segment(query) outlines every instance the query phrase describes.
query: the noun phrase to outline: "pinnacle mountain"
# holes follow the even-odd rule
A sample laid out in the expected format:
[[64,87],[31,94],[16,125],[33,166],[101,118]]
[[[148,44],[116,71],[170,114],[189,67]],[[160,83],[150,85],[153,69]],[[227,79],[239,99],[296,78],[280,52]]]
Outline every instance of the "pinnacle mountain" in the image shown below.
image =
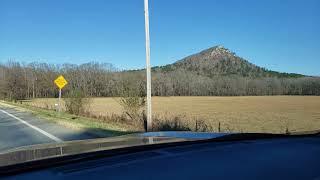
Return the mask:
[[158,70],[164,72],[168,72],[178,70],[182,70],[199,75],[208,77],[223,76],[230,76],[234,75],[244,77],[252,77],[256,78],[269,77],[278,77],[282,78],[293,77],[303,77],[303,75],[290,73],[282,73],[274,71],[268,70],[266,68],[260,67],[251,63],[243,58],[240,57],[230,50],[222,46],[215,46],[195,54],[191,55],[180,60],[172,64],[167,65],[160,67],[154,67]]

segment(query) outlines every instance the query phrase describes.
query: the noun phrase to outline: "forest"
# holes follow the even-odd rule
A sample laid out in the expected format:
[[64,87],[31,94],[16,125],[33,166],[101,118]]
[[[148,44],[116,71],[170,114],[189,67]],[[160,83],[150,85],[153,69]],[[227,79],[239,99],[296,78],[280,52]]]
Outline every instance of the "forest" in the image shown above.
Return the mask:
[[[89,97],[115,97],[120,96],[125,89],[133,90],[141,96],[145,95],[146,82],[145,71],[141,70],[130,71],[126,70],[118,70],[112,64],[92,62],[80,65],[70,64],[65,64],[59,65],[44,63],[20,63],[16,61],[8,61],[5,63],[0,63],[0,99],[15,100],[38,98],[58,97],[58,91],[53,82],[56,77],[61,74],[67,79],[68,85],[63,89],[63,93],[67,94],[72,90],[79,90],[85,93]],[[152,69],[152,92],[153,96],[254,96],[277,95],[320,95],[320,77],[299,76],[297,77],[261,76],[245,76],[234,74],[207,76],[200,72],[193,71],[183,68],[174,68],[169,71],[165,70],[161,67],[156,67]]]

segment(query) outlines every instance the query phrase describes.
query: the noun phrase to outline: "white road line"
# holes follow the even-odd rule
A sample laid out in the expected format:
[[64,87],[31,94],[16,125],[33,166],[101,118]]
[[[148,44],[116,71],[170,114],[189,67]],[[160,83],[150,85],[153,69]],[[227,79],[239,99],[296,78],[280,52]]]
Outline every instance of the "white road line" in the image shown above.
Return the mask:
[[35,126],[34,126],[27,122],[21,119],[20,118],[13,115],[5,111],[0,109],[0,111],[15,119],[28,126],[31,128],[32,128],[37,131],[51,139],[57,142],[63,142],[62,140],[51,134]]

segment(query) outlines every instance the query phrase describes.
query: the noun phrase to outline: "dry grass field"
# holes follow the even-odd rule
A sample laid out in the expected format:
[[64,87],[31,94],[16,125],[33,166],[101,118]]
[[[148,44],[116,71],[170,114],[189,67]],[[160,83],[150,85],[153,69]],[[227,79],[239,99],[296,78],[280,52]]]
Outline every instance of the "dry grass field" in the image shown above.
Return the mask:
[[[320,97],[312,96],[253,96],[251,97],[245,96],[243,97],[154,97],[152,101],[154,115],[163,120],[170,119],[178,116],[189,125],[194,125],[196,120],[202,120],[211,126],[213,131],[217,131],[219,122],[220,122],[222,131],[243,132],[270,132],[277,133],[285,132],[288,127],[290,132],[315,130],[320,129]],[[115,98],[93,98],[90,107],[90,112],[98,116],[107,116],[113,114],[122,114],[122,109]],[[31,102],[26,102],[30,105],[46,108],[54,108],[54,104],[57,103],[57,99],[36,99]]]

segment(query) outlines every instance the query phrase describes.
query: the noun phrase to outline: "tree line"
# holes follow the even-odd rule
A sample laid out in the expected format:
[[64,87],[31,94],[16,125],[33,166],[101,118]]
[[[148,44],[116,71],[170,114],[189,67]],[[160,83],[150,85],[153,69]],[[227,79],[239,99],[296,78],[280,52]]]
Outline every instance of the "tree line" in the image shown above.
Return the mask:
[[[92,62],[80,65],[68,64],[59,65],[44,63],[21,63],[14,61],[10,61],[0,64],[0,98],[5,99],[14,100],[36,98],[58,97],[58,93],[57,88],[53,82],[56,77],[61,74],[67,79],[68,85],[62,91],[67,94],[74,89],[80,90],[90,97],[112,97],[121,96],[124,90],[129,89],[139,93],[140,96],[145,96],[146,84],[145,72],[143,70],[131,71],[122,71],[115,68],[110,64]],[[320,77],[299,77],[295,78],[277,77],[247,77],[236,75],[220,75],[208,77],[196,72],[183,69],[175,69],[171,71],[164,71],[158,68],[152,68],[152,92],[154,96],[237,96],[278,95],[320,95]]]

